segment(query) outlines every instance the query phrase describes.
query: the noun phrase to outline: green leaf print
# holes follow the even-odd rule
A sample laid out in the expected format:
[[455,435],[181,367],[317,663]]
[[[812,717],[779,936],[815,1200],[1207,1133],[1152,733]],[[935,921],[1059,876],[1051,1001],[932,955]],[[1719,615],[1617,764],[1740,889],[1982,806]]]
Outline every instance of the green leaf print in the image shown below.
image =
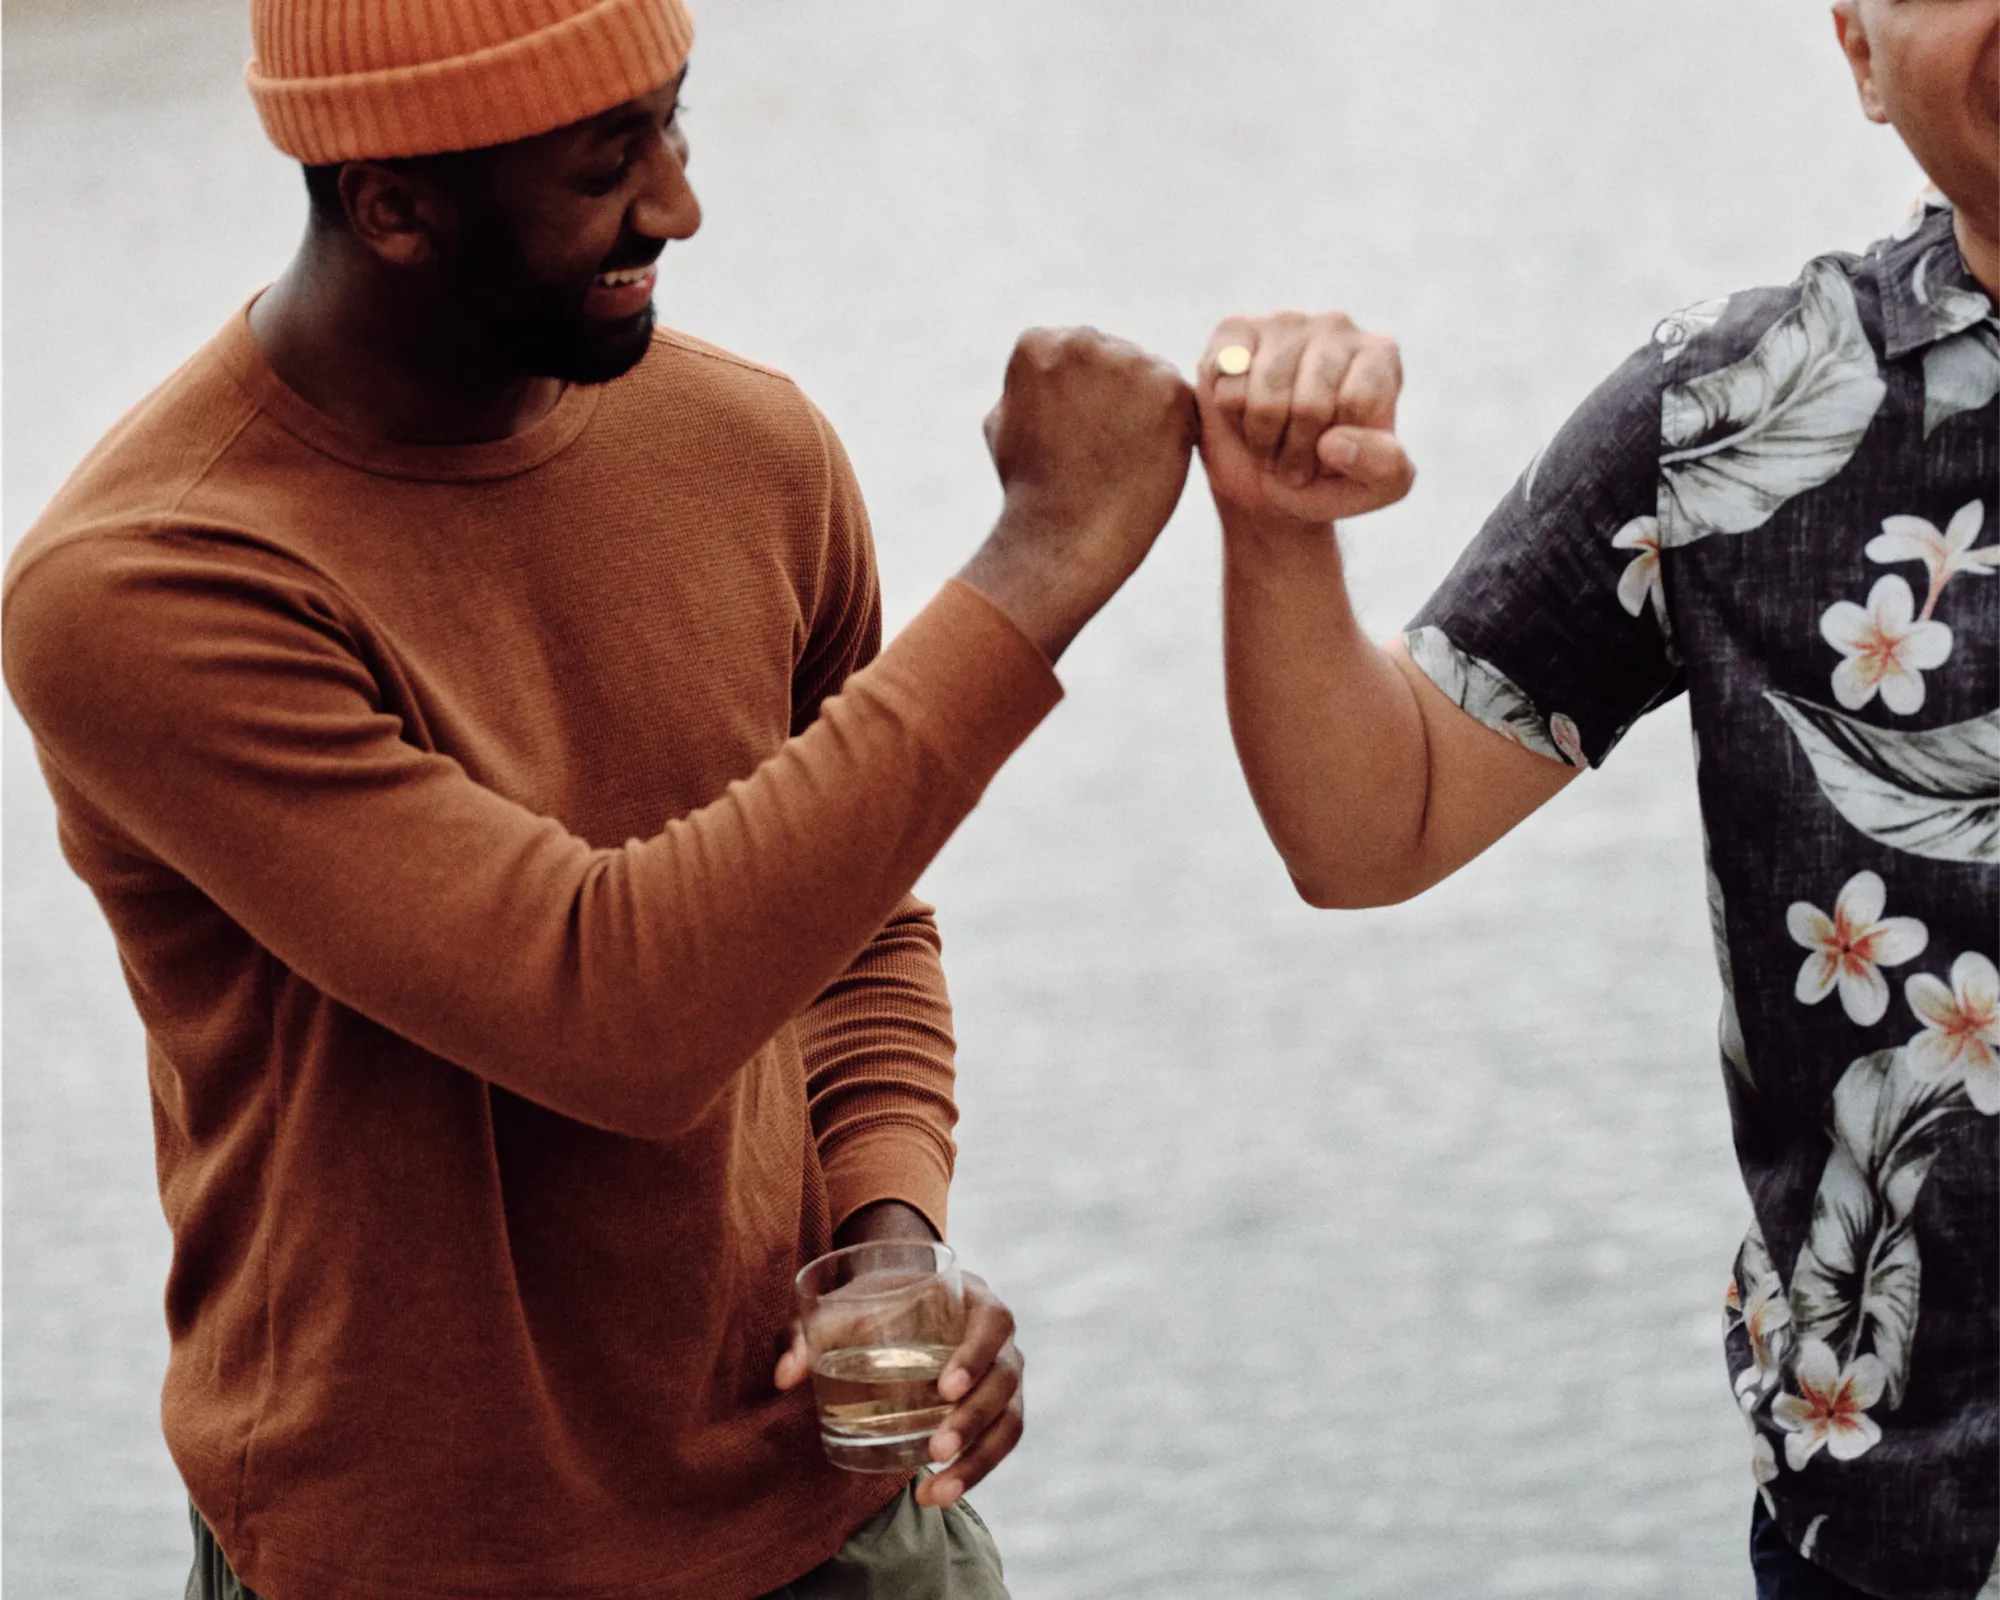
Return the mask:
[[1791,1286],[1792,1319],[1798,1340],[1819,1339],[1835,1351],[1844,1366],[1871,1352],[1886,1368],[1888,1407],[1901,1406],[1920,1301],[1921,1264],[1910,1217],[1935,1156],[1940,1127],[1969,1108],[1958,1086],[1924,1083],[1909,1072],[1899,1048],[1857,1059],[1834,1091],[1834,1148],[1820,1183],[1808,1237],[1794,1270]]
[[1527,695],[1493,665],[1456,647],[1438,627],[1421,627],[1405,633],[1405,645],[1413,661],[1439,689],[1475,719],[1538,754],[1567,763],[1546,722]]
[[1854,828],[1895,849],[1931,859],[1988,864],[2000,862],[2000,711],[1947,727],[1914,731],[1882,729],[1775,690],[1766,695],[1808,756],[1824,796]]
[[1740,534],[1761,527],[1786,501],[1835,477],[1852,458],[1887,393],[1874,350],[1862,325],[1851,286],[1835,265],[1816,261],[1806,271],[1800,305],[1772,326],[1744,360],[1667,389],[1662,398],[1662,453],[1658,506],[1662,547],[1682,546],[1715,534]]
[[1936,343],[1925,355],[1925,438],[1954,416],[1982,409],[2000,395],[2000,334],[1990,322]]

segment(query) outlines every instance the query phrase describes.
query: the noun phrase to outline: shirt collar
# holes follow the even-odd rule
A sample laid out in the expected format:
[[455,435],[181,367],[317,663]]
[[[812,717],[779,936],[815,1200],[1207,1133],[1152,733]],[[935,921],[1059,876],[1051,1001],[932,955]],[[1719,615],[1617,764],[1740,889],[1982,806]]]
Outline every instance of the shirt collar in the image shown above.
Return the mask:
[[1878,245],[1875,252],[1886,339],[1885,355],[1892,360],[1971,328],[1994,313],[1991,301],[1972,276],[1957,245],[1950,206],[1927,197],[1920,211],[1894,236]]

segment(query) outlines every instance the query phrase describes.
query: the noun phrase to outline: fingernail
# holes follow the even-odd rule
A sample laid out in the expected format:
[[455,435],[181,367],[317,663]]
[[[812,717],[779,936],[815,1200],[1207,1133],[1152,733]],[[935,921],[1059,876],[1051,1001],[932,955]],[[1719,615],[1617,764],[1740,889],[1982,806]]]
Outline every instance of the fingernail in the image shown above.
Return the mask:
[[948,1399],[957,1399],[969,1385],[969,1373],[962,1366],[950,1369],[939,1382],[939,1391],[942,1397]]
[[955,1480],[938,1484],[935,1488],[935,1504],[941,1508],[947,1507],[957,1499],[962,1491],[961,1487]]
[[1334,450],[1335,462],[1338,467],[1345,468],[1351,467],[1359,460],[1359,446],[1353,439],[1343,438],[1335,442]]
[[940,1462],[948,1461],[957,1455],[962,1447],[962,1440],[955,1432],[941,1431],[933,1436],[930,1446],[932,1457]]

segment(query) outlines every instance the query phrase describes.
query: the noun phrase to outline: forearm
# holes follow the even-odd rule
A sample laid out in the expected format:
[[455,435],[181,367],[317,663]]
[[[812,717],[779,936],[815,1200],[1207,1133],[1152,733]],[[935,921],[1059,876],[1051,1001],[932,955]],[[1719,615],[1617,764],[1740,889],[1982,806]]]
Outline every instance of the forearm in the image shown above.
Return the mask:
[[1056,692],[1044,662],[975,596],[948,595],[754,773],[651,839],[602,849],[471,779],[457,762],[411,743],[348,629],[326,620],[315,590],[290,567],[232,547],[194,558],[138,545],[101,564],[88,552],[46,562],[9,596],[7,674],[48,759],[81,810],[113,821],[125,839],[198,889],[279,964],[319,991],[441,1058],[561,1114],[636,1138],[670,1139],[700,1116],[737,1070],[851,964]]
[[908,896],[844,974],[820,995],[801,1020],[800,1034],[807,1067],[812,1124],[836,1230],[862,1211],[893,1201],[922,1216],[935,1235],[943,1236],[955,1151],[955,1039],[937,932],[930,906]]
[[1262,820],[1304,899],[1325,907],[1382,904],[1409,897],[1433,881],[1425,857],[1430,760],[1424,720],[1415,692],[1391,654],[1366,637],[1350,603],[1334,530],[1234,514],[1224,516],[1224,631],[1228,708],[1236,749]]
[[900,1201],[888,1200],[874,1203],[854,1213],[834,1233],[835,1248],[878,1240],[938,1241],[941,1236],[920,1211]]

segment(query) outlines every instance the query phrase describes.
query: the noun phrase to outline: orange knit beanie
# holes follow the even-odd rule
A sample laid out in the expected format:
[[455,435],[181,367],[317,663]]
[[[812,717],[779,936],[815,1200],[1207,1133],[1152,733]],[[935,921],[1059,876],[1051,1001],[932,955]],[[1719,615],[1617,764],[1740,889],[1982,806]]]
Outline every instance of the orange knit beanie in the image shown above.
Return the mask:
[[255,55],[244,74],[267,132],[278,148],[308,165],[439,153],[511,142],[587,118],[662,86],[680,70],[693,40],[693,21],[681,0],[250,0]]

